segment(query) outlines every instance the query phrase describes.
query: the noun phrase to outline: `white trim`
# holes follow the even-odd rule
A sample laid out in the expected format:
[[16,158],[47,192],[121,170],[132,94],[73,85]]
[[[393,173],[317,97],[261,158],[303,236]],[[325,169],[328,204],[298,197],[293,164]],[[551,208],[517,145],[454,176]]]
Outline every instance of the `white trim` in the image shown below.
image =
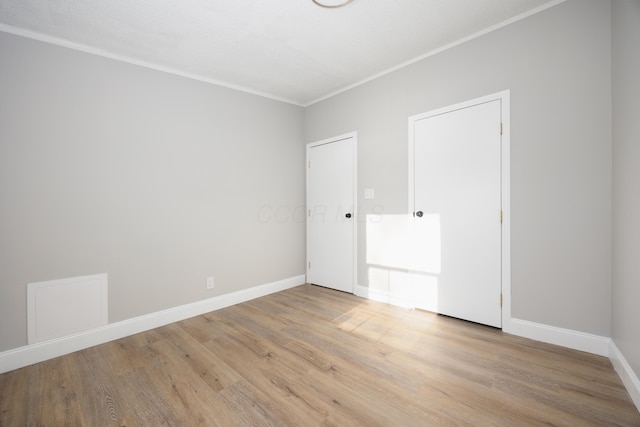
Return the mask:
[[507,324],[503,324],[503,331],[515,335],[547,343],[553,344],[602,356],[609,357],[611,339],[607,337],[547,325],[524,320],[516,319],[512,318]]
[[[309,169],[308,165],[310,160],[310,149],[314,147],[337,142],[349,139],[353,139],[353,216],[354,220],[353,233],[353,262],[352,267],[353,271],[352,290],[351,292],[355,294],[358,281],[358,240],[357,236],[358,222],[358,189],[357,178],[358,174],[357,149],[357,131],[352,132],[306,144],[306,149],[305,168],[306,174],[305,178],[306,208],[308,211],[310,209],[309,202]],[[309,225],[307,216],[306,227],[306,256],[305,271],[308,271],[309,260],[308,256],[309,252]]]
[[286,98],[278,97],[274,95],[227,82],[222,80],[214,79],[168,67],[114,53],[98,48],[89,46],[64,39],[0,23],[0,31],[27,38],[63,47],[78,51],[95,55],[114,60],[147,68],[202,82],[231,89],[250,94],[298,106],[304,106],[300,103]]
[[357,132],[353,131],[348,133],[333,137],[323,139],[318,141],[307,143],[307,149],[314,147],[331,143],[337,142],[351,138],[357,141]]
[[[408,207],[407,218],[412,219],[411,213],[415,211],[414,200],[415,151],[414,136],[414,125],[416,121],[429,117],[497,100],[501,101],[502,136],[501,143],[501,200],[503,217],[502,228],[502,251],[501,255],[502,269],[501,273],[502,283],[502,298],[501,323],[503,328],[511,320],[511,233],[510,176],[511,172],[510,163],[510,89],[466,101],[409,117],[408,122]],[[411,285],[413,290],[413,281],[410,274]]]
[[395,297],[391,296],[389,292],[374,290],[368,287],[360,285],[356,285],[355,290],[355,295],[359,297],[365,298],[371,300],[381,302],[400,307],[407,308],[413,308],[413,301],[405,299]]
[[330,93],[308,103],[301,105],[307,107],[345,92],[396,71],[435,55],[497,30],[516,22],[529,17],[545,10],[557,6],[567,0],[553,0],[539,7],[506,20],[470,35],[418,56],[400,64],[392,67],[352,84]]
[[111,324],[80,333],[14,349],[0,353],[0,373],[6,372],[76,351],[165,325],[216,310],[305,284],[305,276],[301,275],[257,286],[184,305],[179,306]]
[[611,339],[609,347],[609,357],[615,370],[616,370],[637,408],[640,412],[640,381],[635,373],[613,341]]
[[227,82],[190,73],[117,54],[97,48],[77,43],[64,39],[0,23],[0,31],[88,53],[156,70],[203,82],[236,90],[255,95],[303,107],[307,107],[379,78],[427,58],[497,30],[562,3],[567,0],[553,0],[541,6],[506,20],[470,35],[423,54],[352,84],[307,103],[298,102]]
[[511,196],[511,188],[510,184],[511,170],[511,157],[510,153],[511,141],[510,136],[511,132],[510,105],[510,91],[508,90],[500,93],[501,97],[501,116],[502,130],[501,153],[501,193],[502,215],[502,324],[503,326],[511,320]]

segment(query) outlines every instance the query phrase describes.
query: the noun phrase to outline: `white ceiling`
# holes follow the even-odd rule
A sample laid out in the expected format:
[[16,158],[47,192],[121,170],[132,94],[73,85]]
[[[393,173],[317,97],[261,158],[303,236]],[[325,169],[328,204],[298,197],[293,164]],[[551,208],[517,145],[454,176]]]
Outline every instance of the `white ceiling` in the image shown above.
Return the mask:
[[310,0],[0,0],[0,30],[48,41],[259,94],[300,105],[306,105],[492,28],[561,2],[546,0],[355,0],[343,8],[327,9],[319,7]]

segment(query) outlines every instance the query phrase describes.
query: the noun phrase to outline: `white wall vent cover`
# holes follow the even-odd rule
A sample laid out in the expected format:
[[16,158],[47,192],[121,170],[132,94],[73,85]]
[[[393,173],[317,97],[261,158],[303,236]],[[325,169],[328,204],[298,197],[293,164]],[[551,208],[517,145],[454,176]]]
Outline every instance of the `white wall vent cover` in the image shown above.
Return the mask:
[[107,274],[93,275],[41,282],[27,283],[28,344],[34,344],[84,331],[108,324],[108,287]]

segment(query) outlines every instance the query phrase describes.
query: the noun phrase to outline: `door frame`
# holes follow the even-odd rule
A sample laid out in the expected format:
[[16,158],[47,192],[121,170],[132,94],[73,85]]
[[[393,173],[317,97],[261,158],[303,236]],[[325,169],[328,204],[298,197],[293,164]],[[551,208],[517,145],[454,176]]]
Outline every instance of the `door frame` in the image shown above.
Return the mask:
[[355,295],[355,291],[358,281],[358,270],[357,266],[358,254],[357,236],[358,222],[358,208],[357,203],[358,199],[357,172],[357,132],[353,131],[345,134],[309,143],[306,144],[305,175],[305,203],[308,214],[306,218],[306,245],[305,280],[308,284],[309,256],[309,246],[310,242],[309,219],[310,214],[309,197],[309,174],[310,150],[315,147],[328,144],[341,142],[352,138],[353,160],[352,170],[353,176],[353,187],[352,191],[353,197],[353,232],[352,236],[353,250],[352,268],[353,272],[352,279],[351,293]]
[[[414,202],[415,148],[414,140],[415,136],[414,131],[416,122],[433,116],[439,115],[484,103],[497,100],[501,101],[502,138],[501,143],[501,199],[502,221],[501,244],[501,264],[502,300],[501,321],[503,330],[509,326],[511,317],[511,238],[510,227],[511,221],[510,198],[510,89],[499,92],[412,116],[408,117],[408,207],[407,218],[413,227],[412,214],[415,210]],[[413,293],[413,279],[411,285]]]

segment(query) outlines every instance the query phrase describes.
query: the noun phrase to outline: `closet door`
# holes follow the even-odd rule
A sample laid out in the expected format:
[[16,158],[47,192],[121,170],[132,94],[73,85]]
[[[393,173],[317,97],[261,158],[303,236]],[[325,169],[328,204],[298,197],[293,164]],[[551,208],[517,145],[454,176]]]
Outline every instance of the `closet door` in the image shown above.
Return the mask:
[[416,275],[425,275],[435,287],[429,309],[451,316],[501,328],[501,252],[502,248],[501,175],[501,99],[490,101],[417,117],[413,121],[414,174],[413,179],[414,199],[412,217],[414,228],[416,259]]
[[307,150],[307,282],[351,293],[354,292],[355,277],[356,235],[355,188],[356,176],[355,168],[356,154],[356,134],[344,136],[309,144]]

